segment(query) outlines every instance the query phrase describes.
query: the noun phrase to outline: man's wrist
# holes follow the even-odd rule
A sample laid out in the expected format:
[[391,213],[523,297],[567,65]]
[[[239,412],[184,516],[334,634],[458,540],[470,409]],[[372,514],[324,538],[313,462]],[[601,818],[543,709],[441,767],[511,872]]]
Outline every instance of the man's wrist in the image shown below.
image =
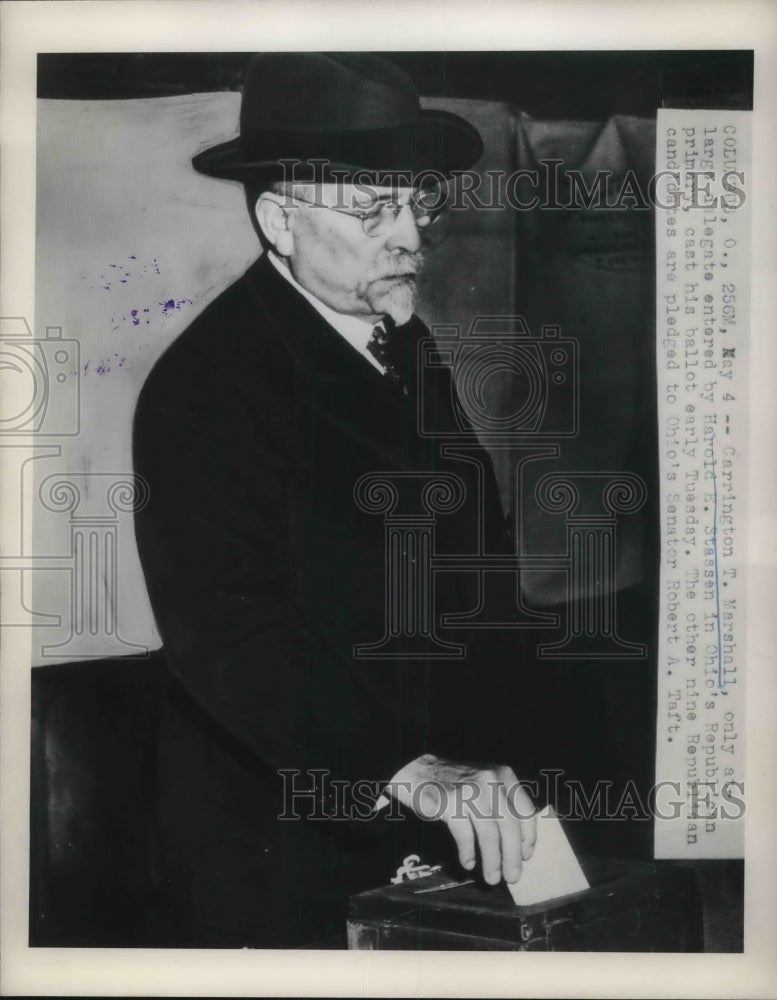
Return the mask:
[[412,791],[423,778],[428,769],[439,760],[435,755],[426,753],[422,755],[403,766],[383,787],[376,803],[375,809],[376,813],[390,804],[389,796],[406,805],[411,805]]

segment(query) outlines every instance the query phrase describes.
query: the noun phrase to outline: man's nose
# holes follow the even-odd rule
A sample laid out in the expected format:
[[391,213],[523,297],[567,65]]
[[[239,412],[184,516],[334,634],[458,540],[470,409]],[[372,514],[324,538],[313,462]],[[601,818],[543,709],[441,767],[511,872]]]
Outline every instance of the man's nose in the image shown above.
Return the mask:
[[390,231],[385,245],[389,250],[398,249],[413,253],[417,252],[421,246],[421,239],[419,229],[413,212],[407,204],[398,214]]

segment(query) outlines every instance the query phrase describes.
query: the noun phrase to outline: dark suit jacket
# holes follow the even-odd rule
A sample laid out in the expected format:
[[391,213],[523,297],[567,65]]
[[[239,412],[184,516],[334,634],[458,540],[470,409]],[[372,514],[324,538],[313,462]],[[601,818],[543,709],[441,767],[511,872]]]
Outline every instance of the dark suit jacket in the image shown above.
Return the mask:
[[[484,659],[492,655],[469,636],[465,660],[355,659],[353,645],[381,639],[385,617],[385,527],[381,516],[362,511],[354,499],[354,486],[363,474],[448,471],[460,478],[466,497],[458,511],[437,517],[435,547],[441,553],[475,552],[480,530],[490,551],[511,551],[490,462],[471,435],[476,463],[441,458],[438,441],[420,437],[415,362],[417,342],[429,332],[417,318],[395,332],[393,339],[411,387],[405,395],[358,353],[262,258],[202,313],[157,363],[141,394],[135,423],[135,469],[150,485],[150,502],[136,517],[136,535],[151,600],[173,681],[160,749],[161,883],[178,899],[166,918],[171,943],[295,945],[343,928],[347,893],[385,881],[403,848],[388,822],[280,821],[287,784],[278,773],[299,770],[297,788],[310,786],[309,770],[326,769],[330,778],[348,783],[387,780],[403,765],[426,751],[443,755],[488,757],[492,720],[477,709]],[[422,371],[425,426],[454,427],[450,377],[445,368]],[[473,574],[450,573],[437,586],[438,612],[474,609],[479,599]],[[417,510],[418,481],[406,478],[400,503]],[[374,838],[378,827],[389,827],[388,841]]]

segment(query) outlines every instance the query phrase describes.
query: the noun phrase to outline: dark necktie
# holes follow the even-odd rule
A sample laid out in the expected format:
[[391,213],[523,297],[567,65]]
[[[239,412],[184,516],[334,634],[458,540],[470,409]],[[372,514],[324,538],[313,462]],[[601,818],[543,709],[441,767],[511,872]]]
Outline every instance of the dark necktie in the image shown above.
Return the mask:
[[394,385],[402,388],[407,395],[407,388],[404,384],[403,378],[392,357],[390,347],[390,337],[382,324],[378,324],[373,329],[372,335],[366,346],[371,355],[375,358],[384,369],[386,378]]

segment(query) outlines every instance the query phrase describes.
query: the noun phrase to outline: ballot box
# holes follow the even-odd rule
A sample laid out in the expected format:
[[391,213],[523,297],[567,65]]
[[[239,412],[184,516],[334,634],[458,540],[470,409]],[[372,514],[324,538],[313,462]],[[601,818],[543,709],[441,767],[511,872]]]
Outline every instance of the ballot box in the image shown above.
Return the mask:
[[670,862],[631,862],[580,859],[591,888],[584,891],[527,906],[516,906],[503,883],[493,888],[477,882],[464,883],[442,872],[359,894],[351,897],[348,926],[348,948],[356,950],[485,950],[554,951],[698,952],[703,950],[702,907],[694,869]]

